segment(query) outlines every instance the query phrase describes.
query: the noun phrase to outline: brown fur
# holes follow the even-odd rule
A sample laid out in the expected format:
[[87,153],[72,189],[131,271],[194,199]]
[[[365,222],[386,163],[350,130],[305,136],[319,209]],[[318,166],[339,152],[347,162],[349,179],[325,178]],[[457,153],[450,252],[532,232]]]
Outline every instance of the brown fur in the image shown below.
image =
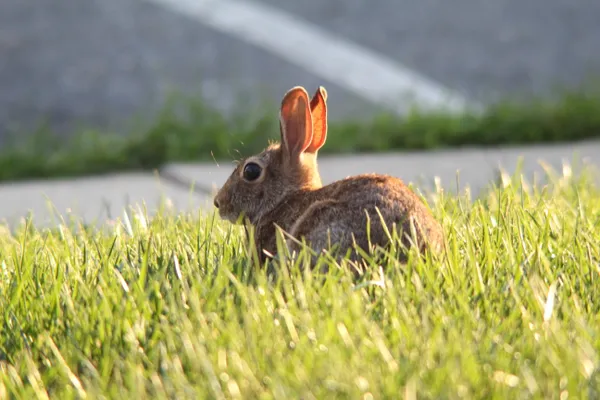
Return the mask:
[[[276,226],[298,240],[304,239],[318,254],[336,244],[340,246],[339,258],[355,244],[368,251],[370,246],[386,246],[389,240],[381,221],[382,216],[390,233],[394,224],[402,235],[402,243],[408,247],[416,245],[423,251],[428,247],[439,249],[444,242],[442,228],[422,201],[399,179],[388,175],[368,174],[350,177],[323,186],[317,167],[317,150],[325,143],[326,131],[326,91],[319,87],[310,104],[310,113],[307,92],[302,88],[296,87],[289,91],[282,102],[281,121],[281,144],[272,144],[260,154],[248,158],[239,164],[215,197],[215,205],[219,208],[220,216],[234,222],[243,214],[246,222],[255,227],[255,245],[262,262],[266,259],[265,252],[276,255]],[[244,166],[249,162],[255,162],[263,168],[260,178],[250,183],[242,178]],[[292,251],[298,248],[297,241],[291,239],[286,242]],[[416,234],[417,244],[411,241],[411,223]],[[351,259],[358,259],[358,253],[351,250]],[[370,242],[367,236],[367,223],[370,223]]]

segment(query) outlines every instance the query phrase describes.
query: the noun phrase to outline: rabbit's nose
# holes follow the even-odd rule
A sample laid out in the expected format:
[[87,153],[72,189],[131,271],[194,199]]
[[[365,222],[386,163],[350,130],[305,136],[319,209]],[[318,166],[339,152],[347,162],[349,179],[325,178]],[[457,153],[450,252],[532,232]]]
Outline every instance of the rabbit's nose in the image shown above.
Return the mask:
[[214,205],[218,210],[219,206],[219,202],[217,198],[215,197],[214,201]]

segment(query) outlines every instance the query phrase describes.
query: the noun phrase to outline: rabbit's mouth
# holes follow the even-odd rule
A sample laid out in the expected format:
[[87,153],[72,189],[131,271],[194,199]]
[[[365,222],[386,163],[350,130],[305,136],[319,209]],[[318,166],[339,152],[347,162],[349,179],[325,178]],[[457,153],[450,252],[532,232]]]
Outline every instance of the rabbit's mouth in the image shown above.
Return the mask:
[[221,219],[228,221],[233,224],[243,224],[243,220],[242,215],[231,210],[227,210],[220,208],[218,212]]

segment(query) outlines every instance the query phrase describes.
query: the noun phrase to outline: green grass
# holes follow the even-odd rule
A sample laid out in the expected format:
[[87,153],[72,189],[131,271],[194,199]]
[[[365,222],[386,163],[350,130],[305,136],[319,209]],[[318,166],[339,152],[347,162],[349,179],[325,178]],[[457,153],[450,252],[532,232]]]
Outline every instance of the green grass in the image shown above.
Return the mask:
[[[238,151],[245,155],[264,149],[268,139],[279,139],[276,104],[260,107],[251,114],[241,109],[234,117],[227,118],[196,99],[175,95],[153,120],[133,123],[128,134],[85,130],[66,141],[62,136],[41,128],[32,135],[16,134],[27,139],[17,139],[0,151],[0,181],[34,178],[58,177],[105,173],[113,171],[156,169],[168,162],[226,160],[239,157]],[[581,91],[563,92],[554,100],[533,100],[518,102],[500,102],[491,106],[483,112],[458,114],[422,112],[417,110],[403,118],[389,114],[381,114],[368,121],[331,121],[329,129],[328,141],[321,154],[427,149],[473,145],[487,146],[544,143],[579,140],[600,137],[600,91],[587,88]]]
[[379,269],[375,264],[363,280],[353,281],[348,271],[335,265],[324,277],[300,272],[292,264],[278,265],[279,281],[269,282],[264,271],[254,268],[244,249],[242,232],[207,215],[183,215],[164,207],[154,219],[138,208],[101,229],[66,223],[54,230],[36,229],[30,224],[0,234],[0,398],[123,398],[305,398],[450,398],[584,398],[600,393],[600,275],[600,175],[593,169],[576,170],[572,177],[566,168],[564,174],[549,174],[545,185],[530,186],[515,177],[510,185],[494,188],[478,200],[436,192],[428,195],[430,205],[447,230],[448,246],[446,259],[412,257],[406,266],[398,264],[390,252]]

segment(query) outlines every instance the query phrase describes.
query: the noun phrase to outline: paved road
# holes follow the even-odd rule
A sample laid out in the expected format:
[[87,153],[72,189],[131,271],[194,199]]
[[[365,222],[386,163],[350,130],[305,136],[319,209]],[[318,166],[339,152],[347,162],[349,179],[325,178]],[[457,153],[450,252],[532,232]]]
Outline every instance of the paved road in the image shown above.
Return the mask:
[[[175,89],[198,94],[222,110],[232,110],[238,101],[248,105],[259,104],[242,96],[252,93],[276,102],[291,85],[301,84],[311,88],[324,83],[330,92],[331,118],[370,115],[378,106],[338,83],[328,81],[278,55],[155,3],[142,0],[63,0],[57,3],[40,0],[3,0],[0,4],[0,143],[9,130],[27,129],[44,119],[60,134],[66,134],[80,125],[119,129],[135,115],[147,115],[162,104],[169,90]],[[384,1],[333,0],[324,1],[261,0],[261,4],[271,5],[398,62],[472,99],[488,101],[499,95],[548,92],[557,82],[573,86],[600,65],[600,3],[596,0],[485,0],[457,0],[450,2],[440,0]]]
[[452,0],[395,0],[381,1],[353,0],[314,0],[296,1],[262,0],[323,26],[352,40],[392,57],[403,64],[470,96],[484,101],[507,95],[546,93],[556,84],[577,85],[587,73],[600,70],[600,2],[596,0]]

